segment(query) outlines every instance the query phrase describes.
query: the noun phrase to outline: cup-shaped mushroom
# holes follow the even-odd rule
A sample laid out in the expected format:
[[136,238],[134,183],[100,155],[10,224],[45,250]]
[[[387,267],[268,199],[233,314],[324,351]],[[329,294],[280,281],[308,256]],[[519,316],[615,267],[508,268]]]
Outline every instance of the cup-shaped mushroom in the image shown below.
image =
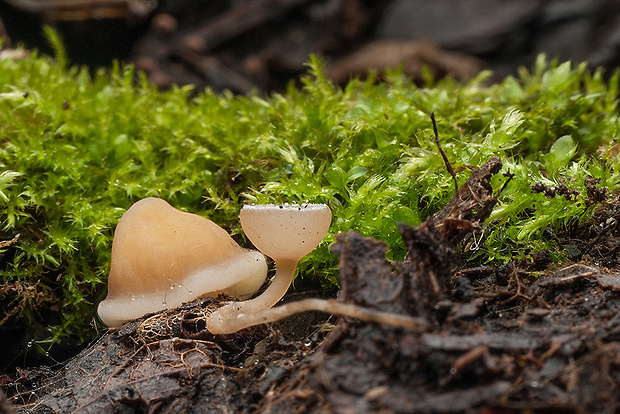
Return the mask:
[[280,260],[293,260],[298,261],[313,250],[322,241],[330,226],[332,216],[331,211],[326,204],[279,205],[268,204],[264,205],[245,205],[240,212],[240,219],[242,227],[246,235],[258,250],[276,261]]
[[111,269],[108,281],[108,293],[106,299],[99,304],[98,313],[102,321],[110,327],[118,326],[127,321],[138,318],[147,313],[173,308],[202,296],[215,296],[222,292],[244,300],[256,293],[266,279],[267,269],[265,258],[260,252],[241,248],[226,231],[210,220],[197,215],[179,211],[163,200],[155,198],[147,198],[136,203],[122,216],[115,231],[112,249]]
[[299,260],[316,248],[322,240],[330,227],[332,215],[328,206],[324,204],[282,205],[264,204],[266,205],[245,205],[240,212],[240,221],[246,235],[262,253],[272,258],[276,265],[276,273],[268,289],[258,297],[246,302],[243,306],[243,310],[248,312],[273,306],[284,296],[292,281]]
[[305,204],[303,205],[265,205],[243,206],[240,215],[241,224],[246,235],[259,250],[273,259],[276,265],[276,272],[270,285],[262,294],[250,300],[228,304],[218,309],[211,314],[207,322],[207,328],[214,334],[232,333],[256,323],[246,316],[272,307],[283,297],[292,282],[297,264],[301,258],[317,247],[329,229],[332,215],[328,206],[323,204]]

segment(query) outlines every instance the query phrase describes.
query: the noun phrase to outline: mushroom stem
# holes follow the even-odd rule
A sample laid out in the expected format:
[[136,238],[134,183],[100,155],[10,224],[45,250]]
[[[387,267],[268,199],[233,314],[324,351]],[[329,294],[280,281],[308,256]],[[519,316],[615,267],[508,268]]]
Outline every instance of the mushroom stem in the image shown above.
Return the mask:
[[285,260],[281,259],[276,261],[275,260],[276,269],[276,273],[269,287],[260,295],[253,299],[240,303],[242,312],[246,313],[256,312],[274,306],[286,293],[292,282],[298,262],[297,260]]
[[[320,311],[342,317],[350,317],[371,323],[376,323],[415,330],[427,326],[427,322],[423,319],[400,314],[379,311],[337,301],[314,298],[310,298],[285,304],[274,308],[269,308],[251,313],[238,312],[237,303],[232,303],[215,311],[208,320],[208,329],[215,334],[226,334],[235,332],[241,329],[260,324],[277,321],[295,314],[308,311]],[[223,320],[218,317],[214,319],[222,323],[217,323],[218,332],[213,332],[214,315],[229,306],[235,307],[236,318]]]
[[222,334],[235,332],[246,327],[254,325],[261,322],[247,324],[248,317],[273,306],[285,295],[293,279],[298,261],[296,260],[285,260],[281,259],[276,262],[276,274],[268,288],[260,295],[253,299],[241,302],[232,302],[214,311],[207,320],[207,327],[210,332],[214,334]]

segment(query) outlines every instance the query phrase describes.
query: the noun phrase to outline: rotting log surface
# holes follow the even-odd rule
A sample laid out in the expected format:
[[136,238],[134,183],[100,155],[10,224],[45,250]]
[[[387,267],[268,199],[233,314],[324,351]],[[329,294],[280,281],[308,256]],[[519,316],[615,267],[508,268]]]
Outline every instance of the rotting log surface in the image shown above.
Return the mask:
[[587,263],[572,264],[542,272],[549,259],[540,254],[532,260],[518,260],[504,267],[457,270],[459,261],[457,243],[481,225],[496,203],[488,179],[502,167],[495,157],[473,173],[446,207],[417,228],[399,227],[409,255],[403,262],[391,263],[385,258],[386,244],[351,232],[339,236],[333,251],[340,256],[341,300],[385,311],[424,317],[430,323],[425,331],[412,331],[343,319],[315,346],[289,340],[264,326],[214,338],[204,330],[204,318],[217,299],[203,299],[176,310],[146,317],[108,334],[58,372],[24,371],[7,390],[19,412],[254,412],[288,413],[445,412],[557,412],[620,413],[620,275]]

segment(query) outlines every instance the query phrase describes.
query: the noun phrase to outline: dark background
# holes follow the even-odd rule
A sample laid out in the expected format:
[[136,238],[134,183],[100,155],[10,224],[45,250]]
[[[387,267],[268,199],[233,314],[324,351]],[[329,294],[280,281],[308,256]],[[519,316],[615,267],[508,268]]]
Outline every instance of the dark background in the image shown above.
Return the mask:
[[[58,29],[67,46],[71,62],[95,67],[108,65],[115,59],[135,63],[159,87],[193,84],[200,88],[208,86],[217,91],[228,89],[236,93],[246,93],[254,89],[265,93],[282,89],[306,70],[305,66],[311,53],[323,56],[328,64],[328,74],[336,81],[342,83],[351,76],[363,76],[371,69],[389,67],[402,63],[406,73],[415,78],[419,76],[422,64],[429,66],[437,77],[447,74],[465,79],[483,67],[493,70],[495,80],[514,73],[520,65],[529,66],[541,51],[560,60],[586,61],[592,66],[616,67],[620,54],[620,2],[604,0],[210,0],[1,0],[0,13],[5,30],[5,46],[23,45],[50,53],[50,49],[42,33],[42,24],[48,24]],[[426,38],[430,43],[415,42]]]

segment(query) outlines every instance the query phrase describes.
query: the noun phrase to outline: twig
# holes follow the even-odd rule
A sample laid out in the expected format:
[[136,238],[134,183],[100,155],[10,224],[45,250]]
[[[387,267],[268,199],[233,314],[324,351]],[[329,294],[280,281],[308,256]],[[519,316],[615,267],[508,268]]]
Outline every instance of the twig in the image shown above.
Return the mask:
[[437,125],[433,111],[430,116],[432,121],[435,138],[435,142],[438,149],[443,159],[445,164],[448,171],[451,175],[454,181],[455,187],[455,194],[458,193],[459,188],[455,172],[452,166],[445,153],[442,149],[439,142]]
[[16,243],[18,240],[20,236],[19,232],[18,234],[13,237],[12,239],[3,241],[0,241],[0,248],[3,248],[8,247]]
[[511,273],[513,276],[516,283],[516,293],[507,299],[503,300],[498,303],[500,305],[504,305],[509,303],[519,298],[525,299],[526,301],[530,301],[533,299],[522,293],[524,286],[519,276],[519,272],[516,267],[516,265],[513,261]]
[[510,182],[515,176],[516,175],[512,173],[511,174],[509,170],[507,172],[503,174],[507,179],[504,183],[501,188],[497,193],[497,198],[501,194]]

